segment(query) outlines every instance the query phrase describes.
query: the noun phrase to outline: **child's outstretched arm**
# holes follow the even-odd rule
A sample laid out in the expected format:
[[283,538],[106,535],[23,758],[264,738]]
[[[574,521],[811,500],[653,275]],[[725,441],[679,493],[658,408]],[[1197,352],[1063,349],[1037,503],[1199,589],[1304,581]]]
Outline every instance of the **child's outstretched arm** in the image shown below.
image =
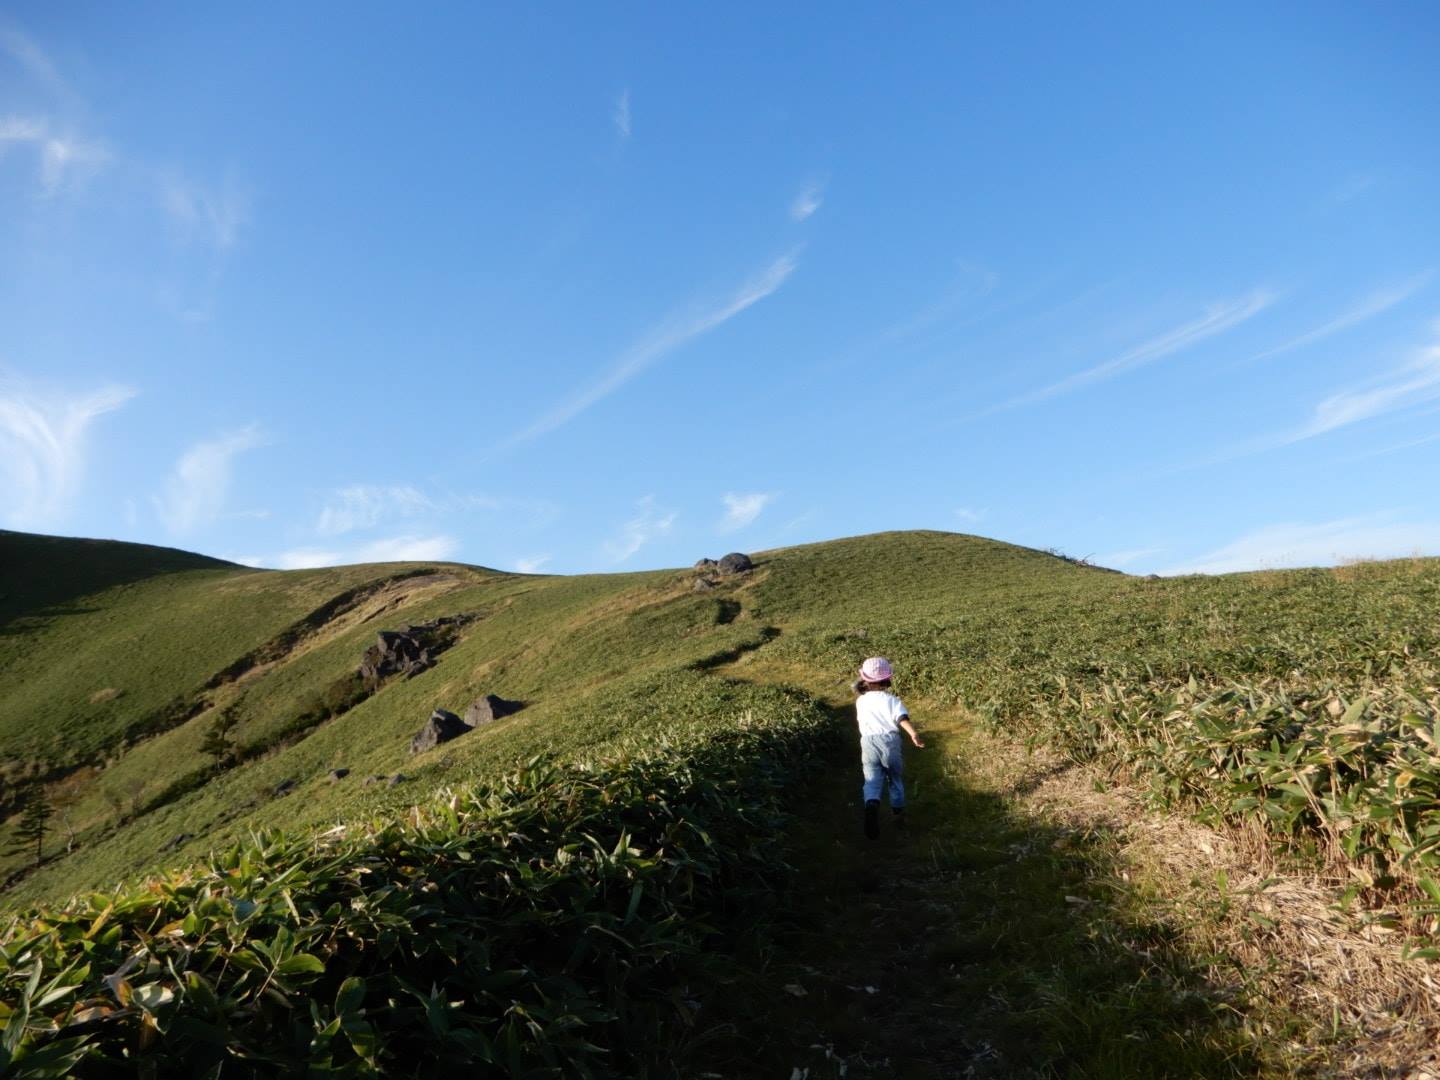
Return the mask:
[[908,715],[903,715],[898,722],[900,727],[909,737],[916,748],[923,748],[925,744],[919,735]]

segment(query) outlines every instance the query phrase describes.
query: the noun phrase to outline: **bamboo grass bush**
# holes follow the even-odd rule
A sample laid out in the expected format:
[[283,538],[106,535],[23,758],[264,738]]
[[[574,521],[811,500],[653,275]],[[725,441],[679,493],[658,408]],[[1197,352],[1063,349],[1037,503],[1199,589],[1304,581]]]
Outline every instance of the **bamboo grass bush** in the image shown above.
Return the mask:
[[1162,804],[1189,809],[1206,821],[1260,824],[1280,848],[1342,876],[1371,901],[1405,904],[1426,941],[1410,955],[1440,957],[1440,621],[1440,562],[1368,564],[1364,575],[1316,570],[1158,581],[1124,580],[1097,591],[1002,599],[959,609],[950,619],[898,619],[860,633],[813,630],[790,635],[772,648],[790,659],[844,671],[870,652],[901,658],[901,693],[968,708],[987,724],[1129,773]]
[[706,727],[669,745],[588,765],[535,761],[497,782],[445,793],[404,820],[335,829],[318,837],[271,833],[213,856],[209,864],[119,894],[83,897],[60,909],[30,912],[0,932],[0,1074],[8,1076],[114,1076],[435,1075],[463,1068],[471,1075],[607,1077],[670,1074],[676,1057],[707,1028],[705,996],[722,984],[734,938],[759,933],[788,869],[775,855],[784,791],[831,727],[823,711],[798,706],[788,715]]

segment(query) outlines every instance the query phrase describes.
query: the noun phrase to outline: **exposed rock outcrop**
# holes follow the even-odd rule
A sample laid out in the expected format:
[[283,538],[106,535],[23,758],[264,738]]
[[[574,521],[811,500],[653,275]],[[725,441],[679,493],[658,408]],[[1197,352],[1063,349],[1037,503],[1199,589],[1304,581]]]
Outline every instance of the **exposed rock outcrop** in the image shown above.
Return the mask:
[[469,707],[463,717],[463,722],[472,729],[512,714],[524,707],[522,702],[506,700],[493,694],[485,694],[475,700]]
[[367,649],[357,673],[367,681],[376,682],[393,675],[412,677],[434,665],[436,654],[453,640],[455,630],[478,617],[472,613],[450,616],[443,616],[425,623],[403,626],[397,630],[378,631],[376,644]]
[[393,775],[372,775],[368,777],[362,782],[362,786],[369,787],[382,784],[388,787],[394,787],[404,782],[409,778],[402,773],[398,773]]
[[406,631],[380,631],[377,635],[377,643],[366,650],[358,671],[362,678],[375,681],[394,675],[414,676],[432,666],[434,661],[428,649],[418,638]]
[[715,588],[720,583],[719,578],[739,575],[750,571],[753,567],[753,562],[745,553],[732,552],[719,559],[701,558],[694,564],[693,569],[697,575],[692,584],[693,591],[702,592]]
[[737,552],[732,552],[722,557],[718,562],[717,569],[720,574],[728,576],[747,572],[753,569],[753,563],[747,555]]
[[471,730],[471,726],[455,714],[443,709],[435,709],[423,728],[411,739],[411,754],[422,753]]

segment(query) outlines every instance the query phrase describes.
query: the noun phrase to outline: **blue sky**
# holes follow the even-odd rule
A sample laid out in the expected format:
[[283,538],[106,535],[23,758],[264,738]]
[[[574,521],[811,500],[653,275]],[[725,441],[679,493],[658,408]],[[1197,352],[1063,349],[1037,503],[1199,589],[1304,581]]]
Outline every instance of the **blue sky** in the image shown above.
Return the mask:
[[0,526],[161,543],[279,568],[389,558],[442,558],[551,573],[636,569],[891,528],[941,528],[1053,548],[1135,572],[1220,571],[1440,550],[1440,64],[1440,10],[1428,3],[1132,5],[426,6],[419,12],[375,4],[200,6],[17,3],[0,12]]

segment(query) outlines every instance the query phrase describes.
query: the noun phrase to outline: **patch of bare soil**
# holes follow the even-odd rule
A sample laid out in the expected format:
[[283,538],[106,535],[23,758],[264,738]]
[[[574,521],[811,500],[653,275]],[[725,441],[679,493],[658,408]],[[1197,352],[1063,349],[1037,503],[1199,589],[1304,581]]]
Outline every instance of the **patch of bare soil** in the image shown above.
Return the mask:
[[424,570],[368,583],[335,597],[276,637],[216,674],[206,685],[206,689],[215,689],[225,684],[251,680],[278,665],[297,658],[357,625],[374,620],[405,605],[433,598],[470,584],[469,580],[455,573]]

